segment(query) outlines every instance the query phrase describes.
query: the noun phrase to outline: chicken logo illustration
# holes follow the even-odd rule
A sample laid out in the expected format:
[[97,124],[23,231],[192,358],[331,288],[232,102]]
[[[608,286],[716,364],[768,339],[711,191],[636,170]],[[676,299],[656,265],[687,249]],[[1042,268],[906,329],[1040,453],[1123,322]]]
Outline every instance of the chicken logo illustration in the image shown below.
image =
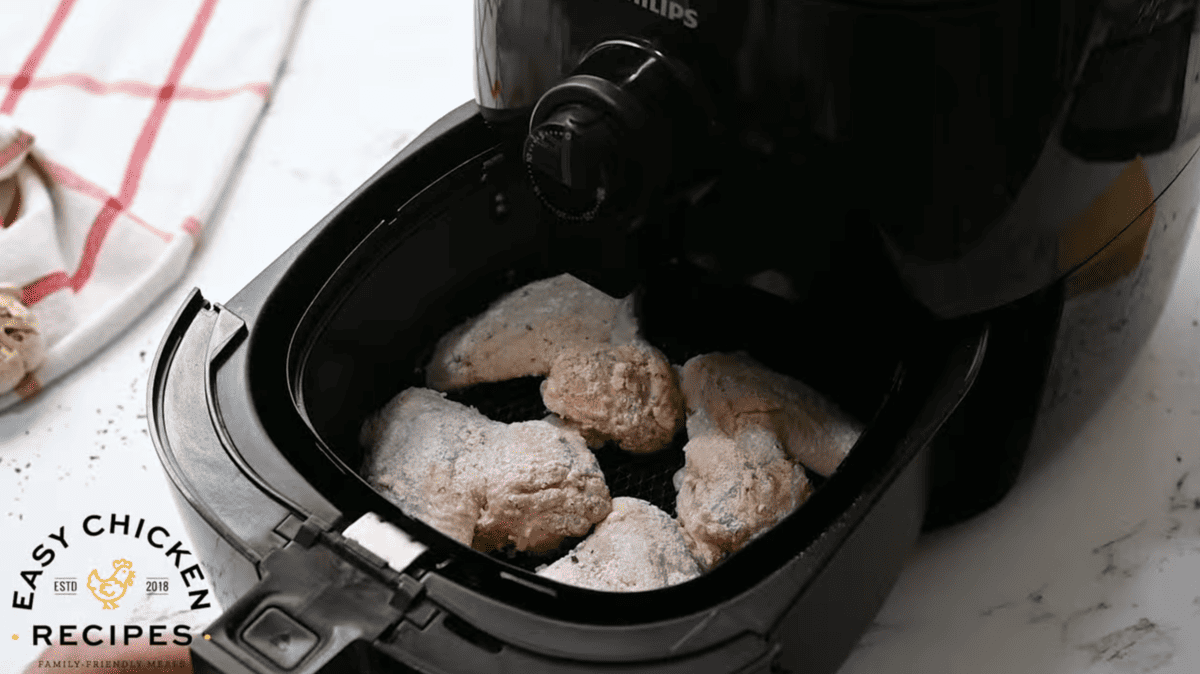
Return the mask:
[[107,578],[101,578],[99,573],[93,569],[88,576],[87,587],[95,598],[102,602],[104,610],[118,608],[116,602],[122,598],[133,583],[135,574],[132,569],[132,563],[124,559],[118,559],[113,561],[114,572]]

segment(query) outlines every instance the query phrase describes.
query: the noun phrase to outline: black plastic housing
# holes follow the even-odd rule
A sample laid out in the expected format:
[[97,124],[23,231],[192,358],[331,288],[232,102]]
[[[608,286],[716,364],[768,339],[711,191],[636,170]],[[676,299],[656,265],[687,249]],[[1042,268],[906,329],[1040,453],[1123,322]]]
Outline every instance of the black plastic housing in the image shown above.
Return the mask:
[[[1071,275],[1134,221],[1137,211],[1101,226],[1085,248],[1073,249],[1063,241],[1075,215],[1100,195],[1125,164],[1139,158],[1146,165],[1152,197],[1157,199],[1200,147],[1197,7],[1189,0],[1143,3],[1090,0],[748,0],[740,3],[717,0],[476,0],[476,99],[491,120],[527,119],[530,110],[562,80],[589,69],[584,57],[596,45],[612,39],[645,39],[694,77],[711,109],[677,95],[672,118],[704,113],[721,132],[715,139],[694,132],[690,142],[719,166],[738,169],[754,161],[773,161],[784,167],[793,195],[792,226],[813,227],[804,210],[818,200],[829,214],[817,227],[839,228],[848,219],[864,221],[883,234],[907,291],[937,316],[951,318],[996,309],[1040,291]],[[694,170],[685,160],[674,171]]]

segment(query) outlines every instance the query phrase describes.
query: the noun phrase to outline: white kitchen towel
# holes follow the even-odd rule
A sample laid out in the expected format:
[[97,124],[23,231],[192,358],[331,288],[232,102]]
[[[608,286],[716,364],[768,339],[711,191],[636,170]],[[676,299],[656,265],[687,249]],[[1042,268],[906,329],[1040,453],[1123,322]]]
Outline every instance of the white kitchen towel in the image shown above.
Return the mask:
[[21,299],[34,313],[47,347],[46,361],[14,390],[0,393],[0,410],[32,395],[106,345],[181,277],[257,120],[265,108],[297,26],[304,0],[0,0],[0,280],[22,287]]

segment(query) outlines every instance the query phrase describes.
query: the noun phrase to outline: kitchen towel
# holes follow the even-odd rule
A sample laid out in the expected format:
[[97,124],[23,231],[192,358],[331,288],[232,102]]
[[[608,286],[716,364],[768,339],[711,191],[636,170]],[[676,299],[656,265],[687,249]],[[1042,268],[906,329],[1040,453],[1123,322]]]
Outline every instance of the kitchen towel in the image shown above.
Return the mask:
[[98,351],[133,322],[181,276],[260,116],[264,111],[299,22],[303,0],[1,0],[0,5],[0,282],[18,285],[22,303],[32,310],[47,351],[44,362],[12,390],[0,392],[0,411],[30,396]]

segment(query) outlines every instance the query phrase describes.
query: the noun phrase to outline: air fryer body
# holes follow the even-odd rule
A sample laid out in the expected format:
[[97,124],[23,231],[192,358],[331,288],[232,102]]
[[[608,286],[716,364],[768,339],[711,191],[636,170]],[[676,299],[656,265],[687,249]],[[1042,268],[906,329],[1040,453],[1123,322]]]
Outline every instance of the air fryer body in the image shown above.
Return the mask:
[[[596,71],[588,62],[596,43],[633,36],[643,38],[689,73],[703,94],[667,106],[672,119],[711,118],[717,130],[708,136],[692,131],[672,156],[676,176],[720,175],[710,227],[689,231],[688,246],[730,275],[750,277],[765,270],[783,270],[798,293],[824,299],[826,314],[873,329],[896,322],[895,299],[880,290],[894,280],[873,257],[880,246],[910,296],[939,319],[988,314],[993,320],[989,360],[975,393],[936,444],[930,526],[961,520],[998,501],[1016,478],[1032,430],[1039,419],[1062,438],[1105,399],[1157,322],[1194,219],[1197,194],[1193,156],[1200,145],[1200,62],[1196,2],[1151,3],[1091,0],[879,1],[752,0],[741,4],[699,0],[565,2],[560,0],[476,0],[476,99],[488,120],[525,124],[540,98],[571,74]],[[968,457],[953,449],[971,445]]]
[[[643,38],[695,80],[693,99],[663,105],[677,125],[702,116],[719,128],[714,138],[695,133],[685,140],[704,152],[671,152],[676,176],[742,173],[748,164],[767,164],[781,179],[747,195],[750,200],[778,205],[788,217],[771,219],[803,242],[817,230],[843,229],[847,221],[864,221],[880,231],[910,291],[938,317],[955,317],[996,308],[1032,294],[1077,270],[1129,226],[1171,185],[1195,152],[1200,120],[1197,102],[1196,10],[1192,1],[1145,3],[1093,0],[924,2],[897,0],[868,3],[801,0],[753,0],[747,3],[526,0],[477,0],[477,101],[488,119],[525,122],[540,97],[572,73],[601,71],[589,59],[597,43],[631,37]],[[794,260],[797,246],[745,256],[738,269],[751,272]],[[1099,219],[1087,210],[1106,192],[1113,211]],[[733,243],[723,236],[713,249]]]
[[[180,310],[155,359],[149,395],[152,436],[224,613],[193,650],[198,672],[416,671],[834,672],[878,610],[921,528],[962,520],[1003,498],[1018,474],[1034,425],[1095,406],[1144,341],[1161,310],[1196,210],[1197,66],[1194,5],[1075,2],[910,2],[477,0],[477,98],[433,125],[223,307],[194,293]],[[643,331],[670,356],[680,330],[710,350],[742,349],[821,390],[868,424],[845,464],[795,513],[702,578],[652,593],[600,593],[564,586],[454,542],[390,504],[359,476],[361,420],[405,387],[419,385],[430,345],[449,328],[523,282],[567,271],[615,295],[638,288]],[[401,559],[370,552],[346,528],[368,512],[378,515],[407,552]]]

